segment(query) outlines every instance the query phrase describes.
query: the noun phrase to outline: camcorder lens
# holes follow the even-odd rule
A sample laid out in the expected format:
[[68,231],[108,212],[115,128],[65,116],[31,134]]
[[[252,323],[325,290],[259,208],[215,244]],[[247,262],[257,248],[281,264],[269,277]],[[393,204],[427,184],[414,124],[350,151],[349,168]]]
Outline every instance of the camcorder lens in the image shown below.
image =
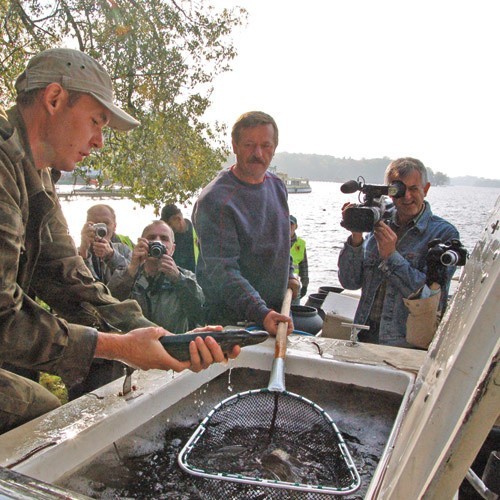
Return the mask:
[[350,207],[345,210],[343,214],[343,220],[341,221],[341,225],[348,230],[355,232],[369,232],[373,230],[376,223],[380,221],[383,215],[381,210],[377,207],[358,206],[356,207]]

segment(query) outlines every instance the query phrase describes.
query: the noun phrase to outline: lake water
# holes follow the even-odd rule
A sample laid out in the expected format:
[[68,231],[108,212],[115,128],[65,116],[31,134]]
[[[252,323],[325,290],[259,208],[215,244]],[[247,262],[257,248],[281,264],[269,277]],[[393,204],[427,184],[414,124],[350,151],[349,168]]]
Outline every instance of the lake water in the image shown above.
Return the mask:
[[[310,278],[309,293],[315,292],[322,285],[338,285],[337,270],[338,255],[349,232],[340,226],[341,207],[346,201],[357,202],[357,194],[344,194],[340,192],[340,183],[324,182],[311,182],[312,192],[308,194],[290,194],[289,199],[290,212],[298,218],[297,234],[306,240]],[[471,252],[484,230],[489,213],[493,208],[500,193],[500,188],[478,188],[462,186],[431,187],[427,199],[431,204],[434,213],[445,218],[456,226],[459,231],[462,244]],[[142,230],[150,221],[156,218],[153,207],[142,208],[127,199],[105,199],[101,200],[80,198],[74,198],[70,201],[62,200],[62,206],[68,221],[70,232],[78,245],[80,238],[80,231],[86,219],[86,212],[89,207],[97,203],[106,203],[113,207],[117,215],[117,232],[129,236],[136,241]],[[192,204],[188,203],[181,208],[185,217],[191,218]],[[65,190],[71,186],[60,186]]]

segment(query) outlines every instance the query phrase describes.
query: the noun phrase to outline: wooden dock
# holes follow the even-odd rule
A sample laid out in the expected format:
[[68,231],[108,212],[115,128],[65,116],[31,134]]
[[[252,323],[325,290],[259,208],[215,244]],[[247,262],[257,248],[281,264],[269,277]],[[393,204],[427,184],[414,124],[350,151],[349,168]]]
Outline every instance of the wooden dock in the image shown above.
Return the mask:
[[57,194],[60,199],[64,200],[68,200],[80,198],[103,199],[119,199],[129,197],[132,195],[128,190],[87,190],[77,190],[79,189],[68,192],[58,192]]

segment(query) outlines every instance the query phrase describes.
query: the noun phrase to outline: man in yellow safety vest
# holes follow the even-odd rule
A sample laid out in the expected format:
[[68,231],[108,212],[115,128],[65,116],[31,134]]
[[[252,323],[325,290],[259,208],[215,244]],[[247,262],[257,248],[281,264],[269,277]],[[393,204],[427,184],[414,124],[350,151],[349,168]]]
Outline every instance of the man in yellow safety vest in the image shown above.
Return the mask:
[[296,230],[298,226],[296,217],[290,214],[290,253],[292,257],[294,269],[294,273],[300,277],[301,285],[299,296],[292,302],[295,304],[300,304],[300,299],[306,295],[309,282],[307,254],[306,249],[306,241],[296,235]]

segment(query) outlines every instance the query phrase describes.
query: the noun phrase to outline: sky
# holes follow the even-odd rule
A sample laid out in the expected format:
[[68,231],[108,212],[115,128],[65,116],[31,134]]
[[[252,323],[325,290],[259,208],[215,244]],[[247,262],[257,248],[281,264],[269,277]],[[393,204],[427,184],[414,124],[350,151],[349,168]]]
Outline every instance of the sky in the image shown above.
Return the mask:
[[435,172],[440,171],[452,177],[467,175],[500,179],[499,155],[500,85],[500,30],[498,26],[500,7],[498,0],[413,0],[211,0],[217,8],[238,5],[249,11],[246,27],[235,29],[232,36],[239,55],[231,64],[233,71],[214,78],[213,105],[204,117],[228,123],[229,129],[240,114],[251,109],[264,111],[274,116],[280,131],[280,141],[277,152],[306,153],[359,159],[364,158],[414,156]]

